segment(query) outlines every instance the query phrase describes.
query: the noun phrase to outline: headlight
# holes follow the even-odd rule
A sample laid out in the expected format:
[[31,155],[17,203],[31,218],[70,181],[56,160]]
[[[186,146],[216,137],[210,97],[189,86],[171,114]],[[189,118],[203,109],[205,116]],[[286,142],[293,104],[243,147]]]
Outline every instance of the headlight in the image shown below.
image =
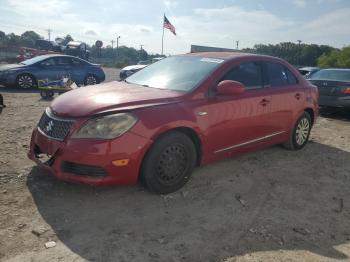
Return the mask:
[[90,119],[72,136],[75,138],[88,138],[107,139],[111,139],[116,138],[120,136],[129,130],[137,122],[137,118],[133,115],[129,113],[118,113],[120,114],[109,115],[97,118]]

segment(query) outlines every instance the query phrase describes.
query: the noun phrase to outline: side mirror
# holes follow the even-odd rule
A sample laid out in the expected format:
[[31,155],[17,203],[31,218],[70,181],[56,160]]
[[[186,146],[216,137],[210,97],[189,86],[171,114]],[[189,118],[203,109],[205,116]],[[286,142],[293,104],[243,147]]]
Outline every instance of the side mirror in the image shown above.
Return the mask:
[[218,94],[225,95],[238,95],[244,93],[245,89],[245,86],[240,82],[235,81],[231,80],[224,80],[220,82],[217,87]]

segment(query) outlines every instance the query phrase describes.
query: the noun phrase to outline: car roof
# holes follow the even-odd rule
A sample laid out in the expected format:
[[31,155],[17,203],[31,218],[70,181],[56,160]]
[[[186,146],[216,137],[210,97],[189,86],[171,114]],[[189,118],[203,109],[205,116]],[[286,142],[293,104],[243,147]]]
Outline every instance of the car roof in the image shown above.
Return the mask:
[[327,71],[331,71],[329,70],[335,71],[333,70],[340,71],[345,71],[346,72],[350,71],[350,68],[328,68],[326,69],[322,69],[320,70]]
[[45,55],[41,55],[40,57],[44,58],[59,57],[63,57],[78,58],[73,56],[68,55],[58,54],[47,54]]
[[302,70],[316,70],[321,68],[315,67],[301,67],[297,69]]
[[236,52],[198,52],[196,53],[189,53],[184,55],[187,56],[194,56],[206,58],[213,58],[225,60],[229,60],[237,58],[247,57],[258,58],[265,58],[280,59],[275,57],[264,55],[254,54],[250,53]]

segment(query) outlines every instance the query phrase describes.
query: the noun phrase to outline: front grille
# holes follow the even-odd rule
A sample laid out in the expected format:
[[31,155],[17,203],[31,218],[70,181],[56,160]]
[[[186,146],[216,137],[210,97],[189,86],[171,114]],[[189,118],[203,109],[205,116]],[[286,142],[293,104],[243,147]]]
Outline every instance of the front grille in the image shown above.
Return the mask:
[[106,171],[102,168],[97,166],[84,165],[66,161],[64,161],[61,166],[61,170],[64,172],[82,176],[91,176],[98,177],[107,176],[107,175]]
[[48,108],[43,114],[39,122],[38,127],[42,133],[43,133],[49,137],[58,140],[64,140],[65,138],[68,134],[72,125],[74,122],[73,120],[61,119],[52,116]]

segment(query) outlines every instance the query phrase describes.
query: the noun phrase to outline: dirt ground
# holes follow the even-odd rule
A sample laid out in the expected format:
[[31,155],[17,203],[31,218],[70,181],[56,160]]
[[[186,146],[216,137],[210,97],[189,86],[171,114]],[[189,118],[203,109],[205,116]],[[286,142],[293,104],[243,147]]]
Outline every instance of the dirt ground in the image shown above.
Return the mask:
[[[0,116],[0,261],[208,261],[350,261],[350,112],[333,114],[319,118],[312,132],[311,141],[301,152],[290,152],[278,146],[255,152],[197,169],[189,183],[181,191],[165,196],[154,195],[144,190],[142,186],[95,188],[62,182],[55,179],[35,166],[26,156],[32,130],[49,102],[41,100],[36,92],[23,92],[0,88],[7,106]],[[48,241],[55,241],[56,246],[49,248],[44,247]]]

